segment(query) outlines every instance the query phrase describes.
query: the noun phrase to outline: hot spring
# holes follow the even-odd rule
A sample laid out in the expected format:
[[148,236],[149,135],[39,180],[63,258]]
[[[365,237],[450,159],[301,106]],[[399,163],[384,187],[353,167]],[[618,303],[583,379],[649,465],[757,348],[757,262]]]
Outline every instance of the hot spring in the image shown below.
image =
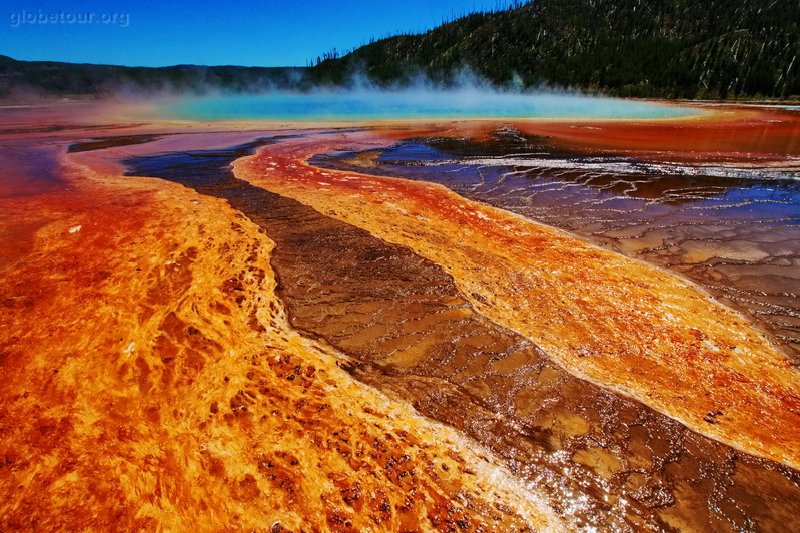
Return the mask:
[[168,101],[158,111],[161,116],[190,120],[295,120],[318,121],[442,118],[571,118],[648,119],[686,117],[697,114],[698,110],[658,103],[571,94],[539,93],[516,93],[471,89],[448,90],[411,90],[385,91],[365,90],[343,91],[318,91],[307,93],[273,92],[256,95],[235,95],[186,98]]

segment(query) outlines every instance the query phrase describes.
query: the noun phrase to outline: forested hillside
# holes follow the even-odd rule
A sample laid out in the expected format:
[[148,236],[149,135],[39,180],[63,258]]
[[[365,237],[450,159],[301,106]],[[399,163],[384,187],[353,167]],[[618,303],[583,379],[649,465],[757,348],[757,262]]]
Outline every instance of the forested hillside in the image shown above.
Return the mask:
[[32,93],[42,95],[108,95],[127,91],[144,92],[204,93],[208,91],[255,92],[272,88],[295,88],[303,78],[304,68],[268,68],[260,67],[180,65],[160,68],[86,64],[39,61],[18,61],[6,56],[0,56],[0,97],[13,96],[17,93]]
[[537,0],[523,6],[496,13],[475,14],[453,21],[421,35],[402,35],[373,42],[341,58],[326,59],[314,68],[313,77],[318,82],[343,83],[357,71],[382,84],[407,80],[421,72],[437,80],[449,81],[464,66],[498,84],[549,85],[596,90],[615,95],[697,98],[756,97],[786,97],[800,94],[800,0]]
[[328,53],[313,67],[272,68],[227,66],[210,67],[189,65],[157,68],[19,61],[0,55],[0,97],[30,90],[52,95],[71,94],[103,95],[124,90],[202,93],[209,90],[231,92],[256,92],[271,88],[308,90],[320,85],[344,85],[365,78],[380,85],[402,85],[423,76],[444,84],[452,83],[467,69],[497,85],[524,88],[545,86],[573,88],[621,96],[680,98],[800,98],[800,0],[539,0],[502,11],[472,14],[419,35],[401,35],[372,42],[342,57]]

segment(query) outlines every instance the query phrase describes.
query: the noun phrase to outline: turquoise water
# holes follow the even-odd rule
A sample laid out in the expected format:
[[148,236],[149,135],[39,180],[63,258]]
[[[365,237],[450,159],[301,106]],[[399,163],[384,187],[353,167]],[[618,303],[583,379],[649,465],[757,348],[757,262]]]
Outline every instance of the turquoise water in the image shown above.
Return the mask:
[[182,99],[164,104],[159,111],[173,118],[196,120],[351,120],[377,120],[381,119],[521,117],[540,118],[551,117],[624,118],[628,119],[685,117],[699,112],[695,110],[648,102],[564,94],[540,93],[509,93],[484,90],[459,90],[449,91],[426,90],[321,92],[305,93],[282,93],[276,92],[258,95],[205,97]]

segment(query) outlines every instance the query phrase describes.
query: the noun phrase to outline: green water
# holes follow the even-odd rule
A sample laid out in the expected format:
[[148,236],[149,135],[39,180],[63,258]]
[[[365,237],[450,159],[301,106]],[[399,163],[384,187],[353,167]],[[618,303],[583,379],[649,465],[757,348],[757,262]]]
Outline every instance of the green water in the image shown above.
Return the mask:
[[523,94],[460,89],[451,91],[431,90],[318,92],[310,93],[282,93],[276,92],[258,95],[201,97],[177,100],[163,104],[159,112],[173,118],[195,120],[350,120],[409,119],[422,118],[520,118],[571,117],[636,119],[683,117],[699,113],[695,110],[651,102],[562,94],[542,93]]

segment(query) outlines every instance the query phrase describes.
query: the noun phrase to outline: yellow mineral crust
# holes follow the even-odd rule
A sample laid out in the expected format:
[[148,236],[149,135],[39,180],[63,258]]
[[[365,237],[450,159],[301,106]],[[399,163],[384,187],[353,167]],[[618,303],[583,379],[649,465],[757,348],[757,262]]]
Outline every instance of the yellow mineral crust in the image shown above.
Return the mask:
[[[304,162],[310,155],[334,149],[350,150],[381,145],[376,132],[289,140],[262,148],[257,155],[238,160],[234,166],[236,175],[268,190],[297,199],[323,213],[362,228],[387,241],[405,245],[447,269],[463,293],[481,314],[533,340],[567,371],[642,402],[702,433],[743,451],[800,469],[800,373],[743,316],[716,302],[695,285],[651,265],[593,246],[567,233],[461,197],[441,186],[394,178],[387,178],[316,168]],[[413,136],[416,131],[387,132],[382,145],[390,144],[398,135]]]
[[409,408],[354,380],[337,366],[338,354],[293,332],[273,292],[275,280],[268,261],[273,244],[257,227],[221,201],[204,197],[176,184],[90,169],[78,153],[66,162],[68,190],[13,203],[19,220],[36,217],[26,250],[4,266],[0,284],[0,363],[4,377],[0,382],[0,530],[52,530],[285,531],[482,530],[561,530],[561,524],[530,488],[519,485],[490,455],[446,427],[421,418]]

